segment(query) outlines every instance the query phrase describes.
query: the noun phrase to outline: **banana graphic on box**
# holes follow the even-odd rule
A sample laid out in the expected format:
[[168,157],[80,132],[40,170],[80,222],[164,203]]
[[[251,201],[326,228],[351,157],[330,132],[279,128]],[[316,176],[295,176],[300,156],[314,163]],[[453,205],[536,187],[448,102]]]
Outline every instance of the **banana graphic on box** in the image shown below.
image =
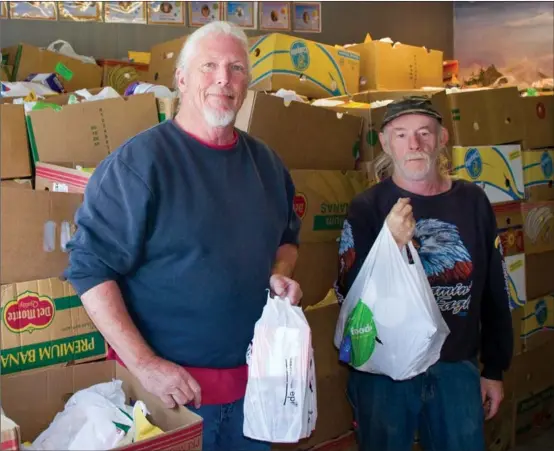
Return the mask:
[[509,301],[510,309],[521,307],[526,304],[525,269],[525,257],[522,253],[517,255],[509,256],[505,257],[505,261],[506,271],[505,275],[509,296]]
[[542,205],[530,210],[526,216],[524,227],[525,233],[534,245],[539,241],[548,242],[551,240],[552,227],[554,226],[554,221],[552,221],[554,214],[550,205]]

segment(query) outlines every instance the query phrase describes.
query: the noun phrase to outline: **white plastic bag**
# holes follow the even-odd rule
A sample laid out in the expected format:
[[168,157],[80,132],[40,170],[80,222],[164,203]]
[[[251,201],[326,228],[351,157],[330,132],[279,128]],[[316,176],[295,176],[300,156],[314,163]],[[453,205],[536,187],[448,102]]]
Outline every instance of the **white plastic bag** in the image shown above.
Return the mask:
[[309,436],[314,429],[317,416],[315,376],[315,365],[311,341],[311,330],[300,307],[292,306],[288,299],[274,298],[269,297],[261,317],[256,324],[252,343],[247,355],[248,367],[248,380],[244,404],[244,423],[243,432],[245,436],[257,440],[276,443],[296,443],[301,439]]
[[69,43],[66,41],[60,39],[55,41],[48,45],[47,50],[58,53],[68,57],[82,61],[83,63],[96,64],[96,60],[94,58],[77,54]]
[[386,375],[395,380],[409,379],[424,372],[439,359],[442,346],[450,331],[439,310],[420,259],[412,242],[408,246],[413,262],[409,262],[406,247],[401,252],[388,227],[385,223],[344,301],[339,316],[334,339],[335,346],[340,350],[340,359],[361,371]]

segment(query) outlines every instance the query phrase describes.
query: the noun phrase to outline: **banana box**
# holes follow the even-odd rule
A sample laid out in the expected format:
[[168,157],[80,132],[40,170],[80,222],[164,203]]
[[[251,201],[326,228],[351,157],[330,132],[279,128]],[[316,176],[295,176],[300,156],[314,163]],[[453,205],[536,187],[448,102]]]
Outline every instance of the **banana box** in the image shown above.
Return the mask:
[[527,202],[522,204],[522,210],[524,225],[524,240],[525,252],[528,254],[536,254],[545,252],[554,251],[554,201],[546,202]]
[[553,168],[554,154],[554,148],[548,149],[526,150],[522,151],[523,171],[526,200],[531,201],[545,201],[554,200],[554,172]]
[[497,224],[498,234],[500,238],[504,256],[510,256],[524,253],[524,244],[523,221],[520,202],[508,202],[510,203],[496,204],[493,208]]
[[506,257],[505,256],[506,274],[509,296],[510,308],[512,309],[520,307],[525,304],[527,299],[526,294],[525,254],[519,254]]
[[528,351],[537,348],[551,341],[554,337],[554,293],[528,302],[523,307],[523,316],[521,326],[520,334],[523,341],[523,350]]
[[343,49],[283,34],[274,33],[267,35],[250,39],[250,60],[252,68],[252,80],[249,88],[261,91],[275,91],[282,89],[293,90],[298,94],[313,98],[321,98],[344,95],[358,92],[360,71],[360,54]]
[[503,145],[501,146],[488,146],[468,147],[454,146],[452,152],[452,167],[453,175],[457,178],[467,180],[477,184],[483,188],[492,204],[524,200],[524,187],[521,145]]
[[347,216],[350,203],[355,196],[367,189],[371,184],[363,172],[359,171],[305,170],[291,170],[291,175],[296,188],[296,194],[294,200],[294,209],[302,221],[302,226],[300,234],[300,242],[335,242],[339,237],[345,220]]

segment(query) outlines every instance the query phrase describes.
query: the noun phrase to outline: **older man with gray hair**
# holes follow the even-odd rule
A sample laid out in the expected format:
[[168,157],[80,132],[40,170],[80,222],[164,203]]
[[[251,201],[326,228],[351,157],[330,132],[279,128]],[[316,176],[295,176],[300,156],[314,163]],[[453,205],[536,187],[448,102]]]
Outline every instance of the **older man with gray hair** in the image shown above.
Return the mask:
[[167,406],[187,405],[204,418],[203,450],[267,450],[269,445],[243,437],[243,401],[247,380],[246,352],[266,300],[268,286],[276,294],[298,303],[302,295],[298,284],[290,278],[297,259],[299,220],[293,209],[294,187],[289,173],[277,155],[264,144],[234,127],[234,121],[246,95],[250,77],[248,45],[244,32],[229,23],[214,22],[194,32],[185,43],[178,61],[176,85],[180,93],[180,108],[174,120],[168,120],[130,139],[98,166],[87,186],[84,203],[76,215],[77,233],[69,244],[70,262],[66,275],[79,294],[90,316],[110,345],[112,355],[128,368],[148,391],[160,397]]
[[[360,195],[352,203],[343,230],[340,249],[340,272],[337,287],[339,298],[345,297],[386,220],[399,248],[413,240],[442,314],[451,331],[443,347],[440,360],[425,373],[404,381],[395,381],[387,376],[351,371],[348,394],[354,410],[361,451],[410,451],[418,429],[422,447],[427,451],[485,451],[483,421],[496,415],[503,396],[502,376],[509,366],[513,348],[511,319],[504,263],[493,210],[483,190],[474,184],[450,178],[445,170],[445,147],[449,137],[440,115],[426,97],[410,97],[388,104],[380,137],[384,152],[376,162],[377,170],[384,180]],[[477,357],[479,349],[483,366],[481,374],[477,365]]]

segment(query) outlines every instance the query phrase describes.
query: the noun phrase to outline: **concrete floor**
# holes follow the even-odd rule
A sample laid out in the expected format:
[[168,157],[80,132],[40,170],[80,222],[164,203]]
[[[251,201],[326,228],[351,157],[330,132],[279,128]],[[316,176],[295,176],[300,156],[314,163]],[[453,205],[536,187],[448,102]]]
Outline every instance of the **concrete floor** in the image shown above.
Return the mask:
[[516,446],[512,451],[554,451],[554,429],[551,429],[531,442],[522,446]]

